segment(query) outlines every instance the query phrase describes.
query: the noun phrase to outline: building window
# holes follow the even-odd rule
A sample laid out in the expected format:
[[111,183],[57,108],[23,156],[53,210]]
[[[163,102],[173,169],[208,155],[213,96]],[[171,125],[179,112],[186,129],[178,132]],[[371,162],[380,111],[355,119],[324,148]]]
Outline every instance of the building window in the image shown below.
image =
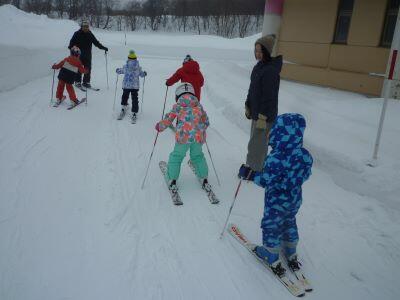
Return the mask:
[[389,0],[388,2],[388,6],[386,12],[385,22],[384,24],[381,42],[381,46],[386,47],[391,47],[393,37],[395,29],[398,11],[399,10],[400,0]]
[[351,18],[353,10],[354,0],[340,0],[336,25],[336,28],[334,38],[334,43],[342,44],[346,44],[347,42],[348,35],[350,26]]

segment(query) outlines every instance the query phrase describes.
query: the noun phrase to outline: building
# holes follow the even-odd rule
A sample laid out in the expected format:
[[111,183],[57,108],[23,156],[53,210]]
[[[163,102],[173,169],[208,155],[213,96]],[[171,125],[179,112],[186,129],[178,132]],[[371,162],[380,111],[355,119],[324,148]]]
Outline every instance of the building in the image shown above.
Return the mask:
[[[281,74],[283,78],[377,96],[381,95],[383,83],[383,74],[385,74],[399,7],[400,0],[267,0],[264,34],[276,31],[279,39],[274,52],[283,55],[285,63]],[[276,21],[280,20],[280,26],[276,27]],[[272,28],[271,32],[268,32],[268,28]],[[271,26],[272,22],[275,26]]]

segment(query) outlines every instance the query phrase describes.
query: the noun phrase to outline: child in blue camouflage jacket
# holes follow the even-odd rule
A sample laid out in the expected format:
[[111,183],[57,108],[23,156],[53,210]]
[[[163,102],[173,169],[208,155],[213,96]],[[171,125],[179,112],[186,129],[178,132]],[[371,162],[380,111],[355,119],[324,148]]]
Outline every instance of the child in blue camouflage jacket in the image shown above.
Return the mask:
[[132,119],[136,119],[136,115],[138,111],[139,107],[138,101],[139,81],[139,76],[143,77],[147,76],[147,72],[142,70],[137,59],[136,52],[130,49],[127,62],[122,68],[117,68],[116,71],[117,74],[124,74],[123,84],[122,85],[123,89],[123,93],[121,101],[122,111],[120,112],[125,114],[128,103],[129,96],[131,93],[132,101],[132,109],[131,107],[132,115]]
[[308,151],[303,147],[303,135],[306,125],[303,115],[292,113],[279,115],[276,119],[270,133],[269,145],[273,148],[264,163],[264,168],[262,172],[255,172],[249,171],[249,174],[245,174],[248,178],[261,187],[265,188],[265,200],[264,213],[261,225],[262,231],[263,245],[254,247],[255,253],[269,264],[274,272],[279,274],[284,271],[279,259],[279,254],[283,246],[283,252],[288,262],[288,266],[293,270],[298,270],[299,266],[297,259],[296,248],[299,238],[296,221],[296,215],[302,203],[302,184],[309,178],[313,161],[312,157]]

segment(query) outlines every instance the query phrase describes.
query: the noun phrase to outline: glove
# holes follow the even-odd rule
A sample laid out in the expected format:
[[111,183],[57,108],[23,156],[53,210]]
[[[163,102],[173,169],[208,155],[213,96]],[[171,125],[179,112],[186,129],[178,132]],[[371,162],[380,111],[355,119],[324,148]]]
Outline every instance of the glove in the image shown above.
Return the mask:
[[117,74],[120,74],[120,68],[117,68],[116,71]]
[[238,175],[240,179],[246,180],[253,181],[255,176],[255,172],[248,166],[244,164],[242,164],[239,170],[239,174]]
[[147,72],[145,71],[144,70],[143,74],[146,78],[147,75]]
[[107,53],[109,49],[106,47],[102,48],[104,49],[106,53]]
[[52,69],[56,69],[56,64],[53,64],[52,67]]
[[258,115],[258,120],[256,122],[256,128],[259,129],[266,129],[267,127],[267,117],[265,115],[259,114]]
[[159,124],[158,122],[155,126],[155,130],[158,132],[160,132]]
[[171,86],[168,84],[168,80],[166,80],[165,85],[167,86]]
[[246,118],[250,120],[251,119],[251,115],[249,107],[246,105],[245,106],[245,114]]

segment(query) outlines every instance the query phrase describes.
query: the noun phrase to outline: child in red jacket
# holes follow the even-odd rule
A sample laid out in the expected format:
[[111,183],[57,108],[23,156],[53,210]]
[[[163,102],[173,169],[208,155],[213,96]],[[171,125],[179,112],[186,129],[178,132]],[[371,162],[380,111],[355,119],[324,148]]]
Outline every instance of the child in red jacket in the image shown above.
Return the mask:
[[75,105],[79,103],[72,85],[79,71],[81,73],[87,73],[87,71],[84,67],[79,58],[81,51],[77,46],[73,46],[70,50],[70,56],[64,59],[57,64],[53,64],[52,69],[61,69],[58,76],[59,81],[58,83],[56,95],[57,100],[56,105],[58,105],[66,98],[63,96],[64,88],[65,86],[71,100]]
[[166,86],[170,86],[174,84],[179,81],[184,82],[191,83],[194,89],[196,98],[200,101],[201,92],[201,88],[204,83],[204,77],[200,71],[200,67],[198,63],[192,59],[191,55],[187,55],[183,62],[183,66],[176,71],[166,82]]

